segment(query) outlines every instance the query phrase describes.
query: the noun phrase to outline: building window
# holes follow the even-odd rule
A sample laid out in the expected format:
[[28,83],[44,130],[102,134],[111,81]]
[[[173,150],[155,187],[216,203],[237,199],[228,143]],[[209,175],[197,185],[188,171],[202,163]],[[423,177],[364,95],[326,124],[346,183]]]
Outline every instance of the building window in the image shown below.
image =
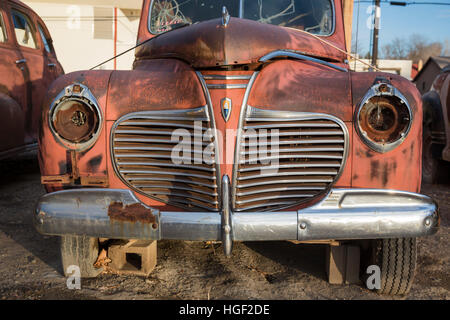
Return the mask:
[[113,9],[111,8],[94,7],[94,39],[113,39]]

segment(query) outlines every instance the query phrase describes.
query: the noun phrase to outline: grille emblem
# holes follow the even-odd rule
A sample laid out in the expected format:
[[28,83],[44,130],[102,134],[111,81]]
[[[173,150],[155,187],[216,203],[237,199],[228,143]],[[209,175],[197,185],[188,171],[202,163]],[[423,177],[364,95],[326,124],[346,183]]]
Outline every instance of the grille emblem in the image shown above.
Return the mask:
[[232,104],[232,100],[228,98],[225,98],[221,100],[221,104],[222,114],[225,121],[226,122],[228,121],[231,115]]

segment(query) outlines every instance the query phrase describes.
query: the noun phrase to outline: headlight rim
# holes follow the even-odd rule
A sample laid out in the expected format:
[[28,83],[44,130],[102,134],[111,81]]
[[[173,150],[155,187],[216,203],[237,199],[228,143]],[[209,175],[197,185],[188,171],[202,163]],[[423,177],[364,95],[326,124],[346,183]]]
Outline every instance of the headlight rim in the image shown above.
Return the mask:
[[[64,88],[53,101],[49,110],[47,119],[49,128],[57,142],[62,146],[67,149],[78,152],[85,151],[92,147],[98,139],[103,129],[103,113],[96,99],[88,87],[79,83],[74,83]],[[87,141],[77,142],[70,141],[59,134],[53,124],[53,120],[55,113],[62,104],[70,100],[82,103],[90,107],[96,114],[98,122],[91,137]]]
[[[390,83],[381,82],[376,84],[371,87],[359,104],[354,115],[354,122],[356,130],[361,140],[374,151],[381,153],[386,153],[396,148],[404,142],[408,136],[411,130],[414,119],[412,110],[408,101],[400,91]],[[400,102],[406,106],[409,116],[409,122],[405,130],[401,133],[400,138],[393,142],[389,143],[378,143],[369,138],[366,132],[361,127],[360,120],[360,115],[363,108],[373,97],[396,97]]]

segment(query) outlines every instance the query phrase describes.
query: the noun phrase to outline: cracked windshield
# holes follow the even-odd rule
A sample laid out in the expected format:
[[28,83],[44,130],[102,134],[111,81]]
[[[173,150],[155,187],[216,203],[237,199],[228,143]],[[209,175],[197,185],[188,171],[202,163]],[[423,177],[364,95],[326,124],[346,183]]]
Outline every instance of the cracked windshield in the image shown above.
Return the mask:
[[150,31],[155,34],[161,33],[181,27],[199,22],[217,18],[221,16],[223,6],[225,5],[231,17],[240,17],[264,23],[304,30],[311,33],[319,35],[328,35],[332,33],[333,25],[333,8],[330,0],[240,0],[226,0],[222,1],[212,0],[207,1],[197,0],[180,0],[178,1],[154,0],[151,7],[150,26]]

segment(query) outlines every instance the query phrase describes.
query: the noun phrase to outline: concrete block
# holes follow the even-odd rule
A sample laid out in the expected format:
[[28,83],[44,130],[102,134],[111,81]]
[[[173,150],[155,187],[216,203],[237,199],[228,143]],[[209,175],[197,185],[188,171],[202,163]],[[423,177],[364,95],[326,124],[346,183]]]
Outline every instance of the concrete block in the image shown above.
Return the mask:
[[130,274],[142,276],[147,276],[155,269],[157,258],[157,241],[134,240],[130,240],[111,245],[108,249],[108,258],[112,260],[108,267],[121,274]]

